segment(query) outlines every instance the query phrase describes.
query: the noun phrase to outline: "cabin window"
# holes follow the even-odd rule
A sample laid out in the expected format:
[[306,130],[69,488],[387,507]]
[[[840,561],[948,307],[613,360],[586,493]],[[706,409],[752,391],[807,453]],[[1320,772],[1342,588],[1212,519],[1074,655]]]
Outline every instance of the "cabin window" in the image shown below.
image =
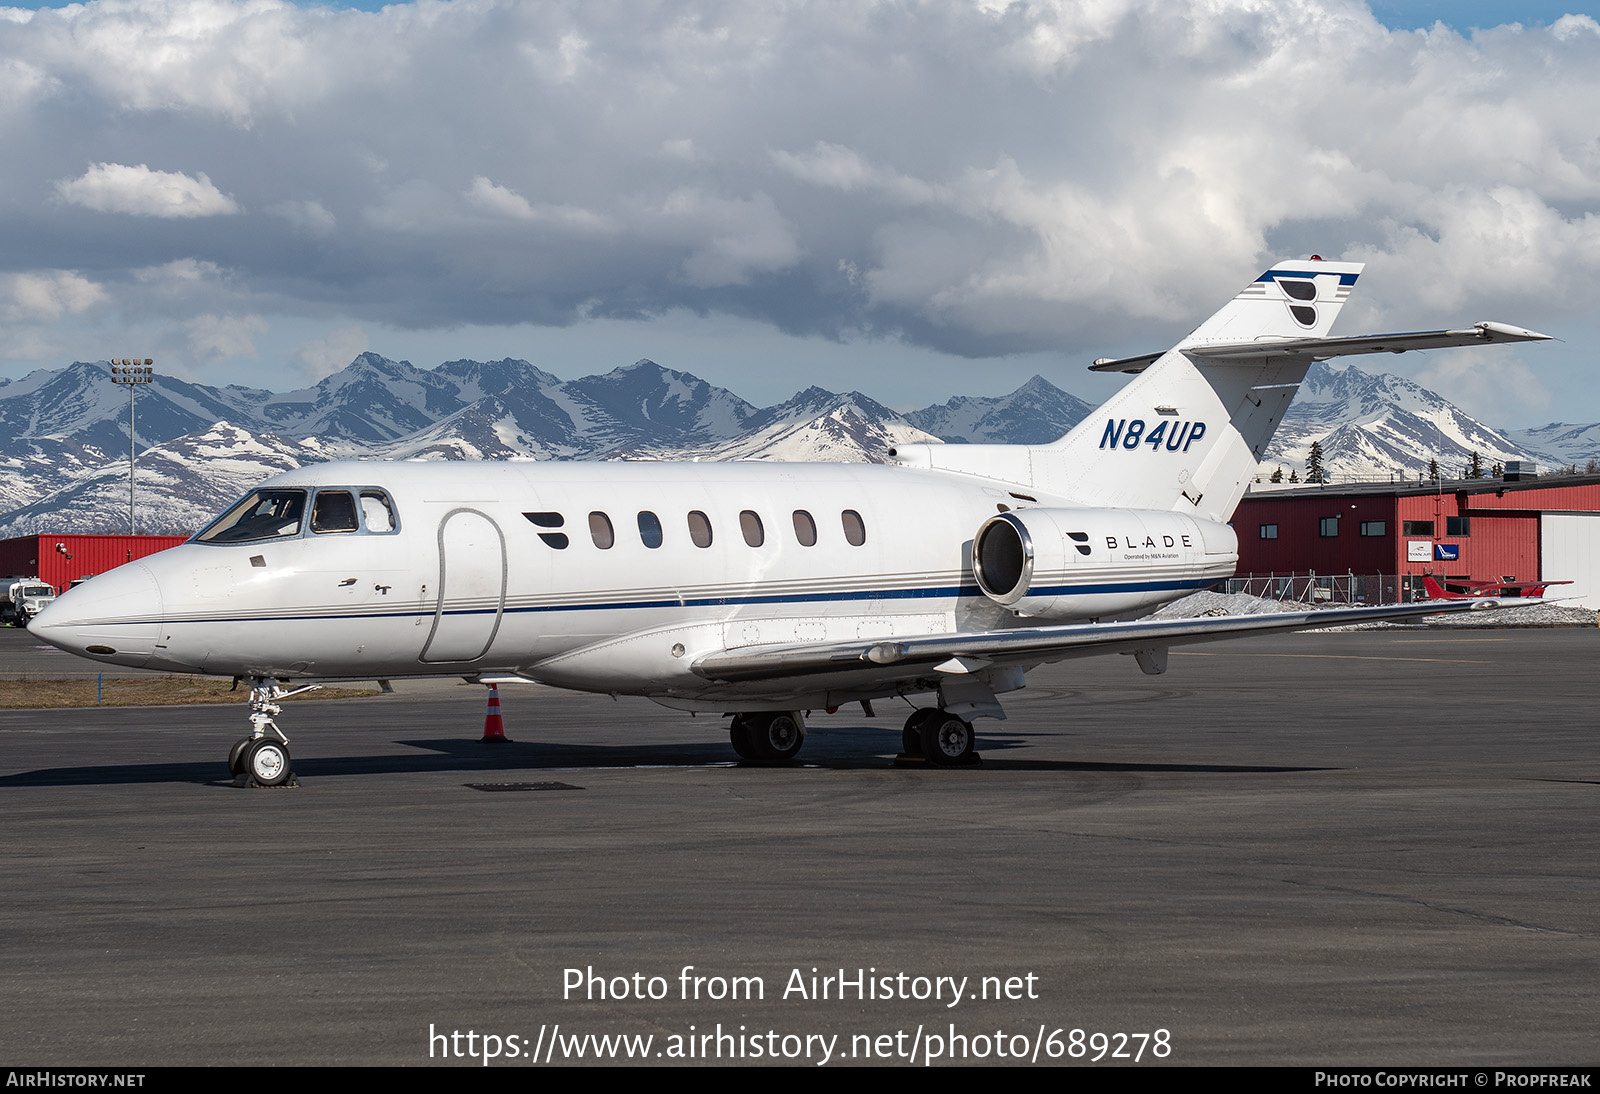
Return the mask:
[[712,542],[712,530],[710,522],[706,514],[700,511],[691,511],[688,515],[687,522],[691,540],[697,548],[708,548]]
[[615,541],[614,530],[609,518],[604,512],[594,511],[589,514],[588,521],[592,539],[595,546],[603,550],[612,548]]
[[353,532],[359,528],[356,506],[351,493],[343,490],[322,490],[317,493],[313,507],[311,523],[311,532],[319,534]]
[[386,494],[377,490],[363,490],[360,495],[360,502],[365,528],[370,533],[390,533],[395,531],[397,526],[392,506]]
[[1337,537],[1339,534],[1339,517],[1329,517],[1321,518],[1319,524],[1319,533],[1321,537],[1328,538]]
[[1359,534],[1364,537],[1380,537],[1386,535],[1386,521],[1368,521],[1360,523],[1359,530]]
[[306,491],[301,489],[276,489],[253,491],[196,537],[197,542],[220,543],[236,543],[267,539],[293,537],[299,534],[306,501]]
[[1406,536],[1418,536],[1433,537],[1435,526],[1434,521],[1403,521],[1402,533]]
[[793,524],[797,541],[803,546],[809,547],[815,545],[817,541],[817,530],[815,522],[809,512],[802,510],[796,510],[793,514]]
[[646,548],[655,549],[662,547],[663,537],[663,530],[660,520],[653,512],[641,511],[637,517],[637,524],[642,543]]
[[758,514],[753,511],[746,510],[740,512],[740,524],[742,533],[747,545],[753,548],[760,548],[764,542],[764,530],[762,522]]
[[1470,516],[1446,516],[1446,536],[1455,537],[1470,537]]
[[1264,523],[1259,525],[1259,538],[1263,540],[1274,540],[1278,538],[1278,525],[1275,523]]
[[846,510],[841,514],[843,528],[847,542],[853,546],[860,546],[864,544],[866,537],[866,532],[863,521],[859,513],[853,510]]
[[[539,528],[555,529],[564,527],[564,518],[561,513],[549,512],[539,512],[537,513],[524,513],[525,518]],[[542,531],[537,534],[547,545],[557,550],[566,549],[569,545],[569,538],[564,532]]]

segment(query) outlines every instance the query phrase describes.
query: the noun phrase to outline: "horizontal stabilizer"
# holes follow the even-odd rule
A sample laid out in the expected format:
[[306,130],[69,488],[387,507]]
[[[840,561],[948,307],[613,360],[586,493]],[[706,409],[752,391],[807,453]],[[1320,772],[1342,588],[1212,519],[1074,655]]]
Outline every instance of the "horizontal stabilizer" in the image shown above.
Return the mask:
[[[1467,329],[1412,332],[1329,338],[1298,338],[1186,346],[1179,352],[1208,364],[1256,364],[1267,358],[1298,358],[1309,361],[1349,355],[1404,352],[1419,350],[1525,341],[1549,340],[1551,336],[1497,322],[1482,321]],[[1090,371],[1139,373],[1164,355],[1165,351],[1120,359],[1100,359],[1090,366]]]

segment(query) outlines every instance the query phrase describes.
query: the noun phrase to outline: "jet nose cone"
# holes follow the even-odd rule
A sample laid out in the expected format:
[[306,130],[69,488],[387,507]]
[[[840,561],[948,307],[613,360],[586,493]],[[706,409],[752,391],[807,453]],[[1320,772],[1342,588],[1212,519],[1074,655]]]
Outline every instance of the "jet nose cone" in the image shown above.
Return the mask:
[[159,585],[149,568],[140,563],[131,563],[100,575],[61,596],[31,621],[29,633],[68,652],[108,663],[140,668],[149,660],[161,632],[162,602]]

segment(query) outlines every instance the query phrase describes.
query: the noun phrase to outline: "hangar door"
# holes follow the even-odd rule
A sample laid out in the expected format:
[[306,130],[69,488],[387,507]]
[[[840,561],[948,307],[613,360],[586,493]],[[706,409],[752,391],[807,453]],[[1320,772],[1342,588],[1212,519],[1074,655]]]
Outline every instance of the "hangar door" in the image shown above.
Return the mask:
[[1559,598],[1590,608],[1600,608],[1600,513],[1553,514],[1541,514],[1540,535],[1540,578],[1546,580],[1572,580],[1575,584],[1546,589],[1547,598]]

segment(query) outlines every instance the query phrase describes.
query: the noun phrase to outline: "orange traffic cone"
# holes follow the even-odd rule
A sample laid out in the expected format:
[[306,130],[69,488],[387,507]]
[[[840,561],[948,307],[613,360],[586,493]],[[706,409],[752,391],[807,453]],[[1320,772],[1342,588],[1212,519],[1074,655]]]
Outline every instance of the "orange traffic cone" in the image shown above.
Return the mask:
[[497,684],[488,684],[489,688],[484,733],[480,743],[511,743],[509,738],[505,736],[498,695]]

